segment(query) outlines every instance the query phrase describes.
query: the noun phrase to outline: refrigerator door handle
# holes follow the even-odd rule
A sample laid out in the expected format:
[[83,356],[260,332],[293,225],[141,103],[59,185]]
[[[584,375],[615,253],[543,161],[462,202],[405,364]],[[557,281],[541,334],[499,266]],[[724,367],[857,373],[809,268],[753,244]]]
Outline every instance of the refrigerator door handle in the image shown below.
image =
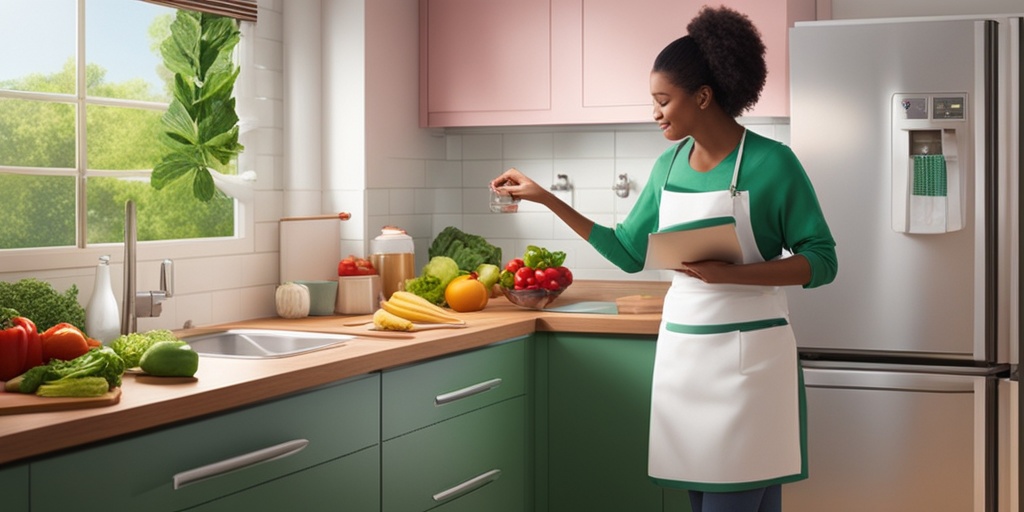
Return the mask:
[[804,375],[805,385],[809,387],[858,389],[895,390],[946,393],[971,393],[976,390],[973,380],[962,376],[922,373],[905,373],[885,371],[853,370],[843,370],[839,371],[810,368],[805,364]]

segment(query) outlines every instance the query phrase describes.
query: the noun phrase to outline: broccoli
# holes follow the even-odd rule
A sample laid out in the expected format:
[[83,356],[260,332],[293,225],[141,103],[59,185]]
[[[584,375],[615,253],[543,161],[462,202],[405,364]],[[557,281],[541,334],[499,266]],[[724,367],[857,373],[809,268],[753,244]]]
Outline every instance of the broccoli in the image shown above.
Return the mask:
[[149,331],[145,333],[130,333],[126,335],[121,335],[113,341],[109,345],[117,355],[119,355],[124,361],[126,368],[133,368],[139,366],[142,356],[151,346],[160,341],[178,341],[178,339],[171,331],[163,329],[159,329]]
[[63,294],[56,291],[52,285],[45,281],[33,278],[25,278],[13,283],[0,281],[0,306],[17,310],[21,316],[31,319],[41,333],[57,324],[64,322],[69,323],[84,331],[85,323],[85,311],[78,301],[78,288],[73,283]]
[[105,346],[91,349],[85,354],[77,358],[66,361],[54,359],[50,363],[34,367],[20,376],[6,383],[5,388],[9,391],[14,391],[24,393],[37,393],[41,386],[59,381],[92,377],[102,378],[106,383],[108,389],[121,386],[122,376],[126,368],[123,360],[109,347]]

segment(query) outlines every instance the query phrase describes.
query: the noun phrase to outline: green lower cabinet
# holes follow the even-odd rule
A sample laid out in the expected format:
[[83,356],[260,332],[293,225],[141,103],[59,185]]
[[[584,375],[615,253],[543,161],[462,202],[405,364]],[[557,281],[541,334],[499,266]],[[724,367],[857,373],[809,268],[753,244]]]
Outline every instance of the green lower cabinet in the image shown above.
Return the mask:
[[282,511],[323,512],[376,512],[380,510],[379,476],[379,447],[375,446],[269,482],[188,510],[190,512]]
[[547,393],[537,401],[545,410],[538,411],[537,444],[546,447],[546,454],[538,453],[538,464],[547,464],[536,471],[547,481],[538,483],[538,511],[557,512],[662,512],[685,512],[689,510],[685,492],[666,491],[651,482],[647,475],[648,444],[652,377],[656,343],[654,337],[627,337],[584,334],[549,333],[546,340],[537,340],[537,388]]
[[[36,512],[96,511],[107,512],[114,510],[155,512],[184,510],[211,503],[209,510],[218,510],[212,503],[223,498],[244,499],[241,495],[267,485],[281,493],[298,495],[305,489],[318,493],[307,496],[308,501],[327,504],[334,500],[345,479],[358,472],[344,465],[367,459],[363,477],[378,475],[379,462],[369,455],[348,459],[363,451],[375,454],[379,445],[379,375],[375,374],[184,424],[95,445],[32,462],[30,467],[31,511]],[[308,486],[301,477],[308,470],[320,480],[334,482],[328,486]],[[380,494],[376,477],[362,490],[367,493]],[[333,475],[325,474],[339,467],[346,470]],[[282,510],[273,508],[259,508],[250,510]],[[330,510],[360,510],[336,508]]]
[[419,512],[429,510],[448,512],[526,512],[526,444],[527,402],[525,397],[519,396],[473,411],[384,442],[382,446],[382,511],[387,512]]
[[0,469],[0,510],[7,512],[29,512],[30,495],[29,490],[29,466],[25,464],[2,468]]

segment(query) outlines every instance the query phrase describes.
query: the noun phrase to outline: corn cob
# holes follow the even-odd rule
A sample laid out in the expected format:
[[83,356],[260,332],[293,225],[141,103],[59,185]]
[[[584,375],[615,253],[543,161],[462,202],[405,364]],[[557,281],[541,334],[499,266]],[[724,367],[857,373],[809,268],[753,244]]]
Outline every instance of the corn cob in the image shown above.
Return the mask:
[[400,317],[389,312],[384,309],[378,309],[373,316],[373,321],[375,328],[383,330],[408,331],[413,330],[413,325],[411,321]]
[[404,319],[414,322],[431,323],[464,324],[464,321],[451,313],[410,292],[402,291],[395,291],[389,299],[380,303],[381,307],[385,310]]

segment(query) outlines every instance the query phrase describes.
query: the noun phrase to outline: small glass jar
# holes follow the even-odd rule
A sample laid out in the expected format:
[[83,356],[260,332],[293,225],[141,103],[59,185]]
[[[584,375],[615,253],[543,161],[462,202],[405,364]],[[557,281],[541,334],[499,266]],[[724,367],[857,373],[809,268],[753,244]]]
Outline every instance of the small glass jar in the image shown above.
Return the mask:
[[511,194],[503,193],[490,189],[490,211],[497,213],[514,213],[518,211],[520,199],[515,197]]

